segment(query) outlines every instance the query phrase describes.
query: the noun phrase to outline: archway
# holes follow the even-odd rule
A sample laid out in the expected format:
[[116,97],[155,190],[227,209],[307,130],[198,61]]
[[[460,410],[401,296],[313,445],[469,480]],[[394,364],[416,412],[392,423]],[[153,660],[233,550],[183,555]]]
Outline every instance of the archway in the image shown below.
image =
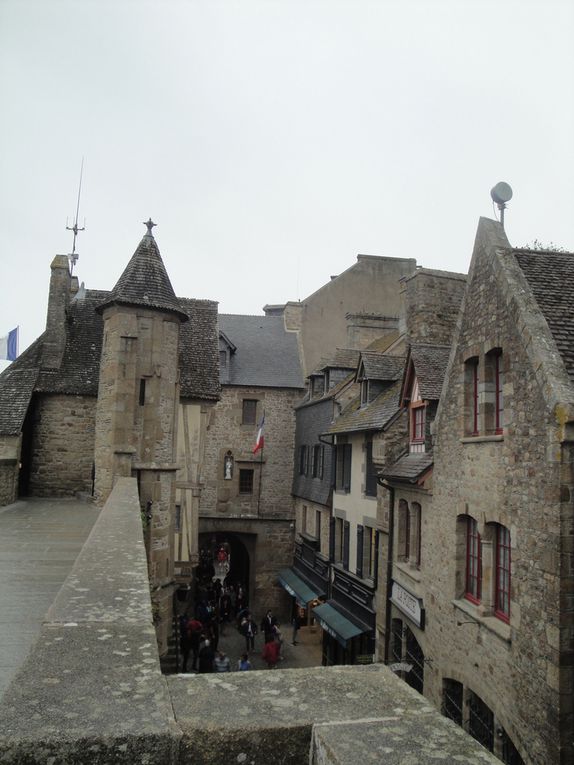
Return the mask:
[[217,552],[222,547],[226,550],[228,557],[228,566],[225,576],[227,582],[242,585],[248,594],[250,587],[251,566],[250,555],[242,535],[233,532],[219,531],[199,533],[200,566],[198,570],[198,575],[207,575],[206,566],[210,563],[213,567],[213,576],[222,576],[217,567]]

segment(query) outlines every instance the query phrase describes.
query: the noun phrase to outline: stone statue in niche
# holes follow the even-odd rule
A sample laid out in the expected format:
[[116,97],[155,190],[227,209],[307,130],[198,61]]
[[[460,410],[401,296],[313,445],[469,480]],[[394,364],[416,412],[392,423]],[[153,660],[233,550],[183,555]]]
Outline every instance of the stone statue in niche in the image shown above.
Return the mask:
[[228,452],[224,458],[224,480],[231,480],[233,477],[233,465],[234,461],[231,452]]

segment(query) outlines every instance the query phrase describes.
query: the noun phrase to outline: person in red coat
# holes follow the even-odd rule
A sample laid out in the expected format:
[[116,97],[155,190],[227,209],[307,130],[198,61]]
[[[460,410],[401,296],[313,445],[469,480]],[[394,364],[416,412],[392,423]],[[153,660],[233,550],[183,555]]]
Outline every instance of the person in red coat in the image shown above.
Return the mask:
[[280,648],[280,644],[275,639],[264,644],[264,647],[262,653],[262,658],[267,664],[270,669],[275,667],[279,660]]

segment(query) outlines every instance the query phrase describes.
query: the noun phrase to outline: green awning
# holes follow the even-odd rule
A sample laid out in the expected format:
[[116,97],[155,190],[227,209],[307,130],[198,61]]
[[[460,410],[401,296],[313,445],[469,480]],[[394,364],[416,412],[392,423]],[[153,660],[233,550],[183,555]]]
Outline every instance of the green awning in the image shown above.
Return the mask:
[[351,621],[329,603],[325,603],[312,609],[314,616],[319,622],[323,630],[324,630],[333,637],[344,647],[346,647],[347,641],[367,631],[367,626],[360,627]]
[[281,570],[278,574],[278,579],[280,583],[287,591],[291,596],[295,597],[298,602],[301,606],[306,607],[308,603],[319,598],[323,594],[316,592],[307,584],[290,568],[286,568]]

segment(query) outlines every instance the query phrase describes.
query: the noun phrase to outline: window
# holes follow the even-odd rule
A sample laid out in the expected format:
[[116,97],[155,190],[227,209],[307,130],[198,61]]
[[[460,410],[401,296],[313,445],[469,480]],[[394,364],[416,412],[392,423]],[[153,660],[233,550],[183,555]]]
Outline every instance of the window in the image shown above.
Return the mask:
[[470,690],[468,702],[469,706],[468,719],[468,733],[492,753],[494,749],[494,716],[492,710],[484,703],[480,697]]
[[308,469],[308,450],[306,445],[299,446],[299,475],[307,475]]
[[364,546],[364,529],[363,525],[359,524],[357,525],[356,546],[356,575],[361,578],[363,577]]
[[480,534],[478,532],[477,521],[469,516],[467,522],[466,568],[466,578],[465,597],[472,602],[479,603],[481,599],[482,579],[481,546]]
[[334,562],[343,562],[343,518],[335,518],[334,529]]
[[376,576],[376,531],[373,527],[364,526],[363,537],[363,576],[374,580]]
[[465,400],[466,422],[465,430],[468,435],[475,436],[479,434],[479,362],[478,357],[474,357],[465,362]]
[[485,417],[485,432],[488,434],[503,434],[504,407],[503,400],[503,371],[502,367],[503,361],[502,353],[500,349],[495,349],[486,354],[485,359],[484,411]]
[[242,425],[252,425],[256,424],[257,400],[243,399],[242,404]]
[[219,357],[220,369],[224,370],[227,366],[227,351],[223,350],[219,350]]
[[323,445],[318,444],[313,447],[312,470],[312,477],[322,479],[323,477],[323,471],[324,449]]
[[319,544],[319,548],[320,550],[321,534],[321,511],[317,510],[315,512],[315,536]]
[[174,531],[177,533],[181,532],[181,505],[179,504],[175,504],[175,520]]
[[346,570],[349,570],[349,563],[350,541],[350,522],[345,520],[343,523],[343,544],[342,559],[343,565]]
[[398,559],[406,562],[409,558],[410,552],[410,517],[408,503],[404,500],[399,500],[398,517]]
[[146,380],[144,379],[140,379],[139,396],[139,405],[142,406],[145,404],[146,384]]
[[411,441],[414,443],[423,443],[425,440],[425,405],[419,405],[411,408]]
[[368,404],[369,400],[369,380],[361,380],[361,406]]
[[503,427],[503,394],[502,387],[503,383],[502,362],[502,354],[499,352],[494,355],[495,377],[495,433],[502,433]]
[[451,678],[444,678],[443,683],[443,695],[442,714],[453,721],[460,726],[463,726],[463,684]]
[[239,494],[253,494],[253,477],[254,473],[253,469],[240,469],[239,474]]
[[336,476],[335,489],[346,492],[350,492],[351,484],[351,470],[352,448],[352,444],[338,444],[336,448]]
[[495,615],[503,620],[508,622],[510,617],[510,585],[511,577],[510,564],[511,560],[510,539],[510,533],[508,529],[501,525],[497,525],[496,530],[495,580]]
[[302,514],[301,533],[305,534],[307,530],[307,521],[308,509],[306,505],[303,505],[302,510]]
[[421,507],[419,503],[413,502],[410,509],[410,526],[413,539],[411,546],[413,555],[410,556],[411,561],[417,568],[420,567],[421,559]]
[[318,397],[323,395],[324,389],[324,380],[323,376],[316,375],[311,378],[311,398]]
[[373,462],[373,444],[371,438],[365,442],[366,460],[366,473],[365,492],[366,496],[377,497],[377,476],[374,463]]

